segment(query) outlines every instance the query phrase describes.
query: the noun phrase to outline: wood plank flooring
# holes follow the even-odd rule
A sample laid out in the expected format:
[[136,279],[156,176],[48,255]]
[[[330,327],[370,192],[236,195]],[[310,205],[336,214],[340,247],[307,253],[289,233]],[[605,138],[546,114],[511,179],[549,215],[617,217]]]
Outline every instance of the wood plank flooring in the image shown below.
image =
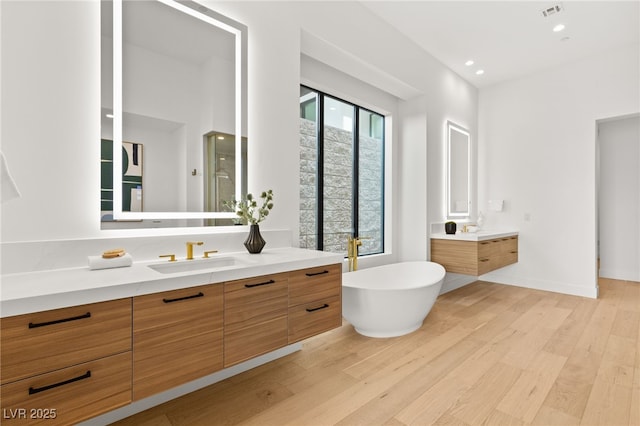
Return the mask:
[[358,335],[349,324],[305,342],[303,350],[118,422],[119,426],[236,425],[390,425],[549,425],[640,426],[640,283],[600,279],[600,296],[597,300],[502,285],[479,281],[439,297],[421,329],[409,335],[390,339],[372,339]]

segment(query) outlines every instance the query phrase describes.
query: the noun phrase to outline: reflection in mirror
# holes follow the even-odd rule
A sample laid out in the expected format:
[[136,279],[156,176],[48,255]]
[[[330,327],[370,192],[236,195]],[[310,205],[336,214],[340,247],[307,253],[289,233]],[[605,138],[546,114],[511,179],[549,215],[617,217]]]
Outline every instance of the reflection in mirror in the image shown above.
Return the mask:
[[[102,160],[102,228],[218,225],[223,223],[211,219],[232,218],[234,214],[221,208],[222,202],[209,202],[212,195],[208,177],[225,173],[233,177],[225,184],[225,193],[213,192],[213,197],[240,198],[246,185],[246,138],[242,137],[245,124],[246,98],[246,27],[191,1],[160,0],[156,1],[102,0],[102,141],[112,145],[112,158]],[[201,144],[213,134],[224,134],[231,143],[224,146],[233,151],[233,168],[226,165],[224,171],[215,169],[222,163],[204,153]],[[127,155],[126,146],[144,147],[144,156]],[[135,187],[131,188],[132,171],[143,170]],[[112,175],[112,185],[105,184],[104,175]]]
[[470,139],[469,132],[465,129],[451,122],[447,122],[447,164],[448,168],[447,179],[447,214],[448,218],[453,218],[468,217],[470,214],[470,206],[471,202],[470,193],[470,163]]
[[[234,135],[216,132],[206,135],[204,142],[205,174],[205,206],[208,211],[230,211],[224,202],[236,200],[235,189],[236,147]],[[241,159],[243,175],[242,180],[242,194],[247,194],[246,184],[247,141],[244,137],[241,142],[242,155]],[[214,226],[228,226],[241,224],[240,219],[236,217],[232,218],[207,219],[207,225]]]

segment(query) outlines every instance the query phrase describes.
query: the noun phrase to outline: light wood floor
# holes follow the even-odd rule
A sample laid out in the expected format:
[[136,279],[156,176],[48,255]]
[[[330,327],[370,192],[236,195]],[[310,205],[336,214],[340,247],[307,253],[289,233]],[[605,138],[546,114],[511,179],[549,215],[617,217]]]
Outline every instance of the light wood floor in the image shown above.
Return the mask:
[[606,280],[600,283],[600,298],[596,300],[495,284],[480,281],[440,297],[420,330],[409,335],[390,339],[373,339],[359,336],[349,324],[307,341],[301,351],[121,421],[118,425],[321,425],[590,425],[598,426],[640,425],[640,283]]

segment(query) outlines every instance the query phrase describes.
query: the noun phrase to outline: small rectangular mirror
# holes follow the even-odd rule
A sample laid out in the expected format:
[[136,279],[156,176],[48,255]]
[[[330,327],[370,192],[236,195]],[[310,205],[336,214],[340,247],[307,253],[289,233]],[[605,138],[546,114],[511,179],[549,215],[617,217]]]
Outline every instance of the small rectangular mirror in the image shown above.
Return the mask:
[[470,190],[471,186],[470,180],[471,174],[470,169],[471,161],[470,136],[468,131],[462,127],[448,121],[447,126],[447,212],[448,218],[461,218],[470,216],[471,198]]

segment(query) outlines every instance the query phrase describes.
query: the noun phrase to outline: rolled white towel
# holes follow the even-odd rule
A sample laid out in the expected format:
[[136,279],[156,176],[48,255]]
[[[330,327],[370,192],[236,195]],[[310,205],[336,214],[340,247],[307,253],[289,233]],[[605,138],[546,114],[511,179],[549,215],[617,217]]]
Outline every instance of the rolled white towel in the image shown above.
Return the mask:
[[88,256],[89,269],[94,270],[114,268],[131,266],[133,262],[132,256],[128,253],[121,256],[112,258],[104,258],[101,256]]

